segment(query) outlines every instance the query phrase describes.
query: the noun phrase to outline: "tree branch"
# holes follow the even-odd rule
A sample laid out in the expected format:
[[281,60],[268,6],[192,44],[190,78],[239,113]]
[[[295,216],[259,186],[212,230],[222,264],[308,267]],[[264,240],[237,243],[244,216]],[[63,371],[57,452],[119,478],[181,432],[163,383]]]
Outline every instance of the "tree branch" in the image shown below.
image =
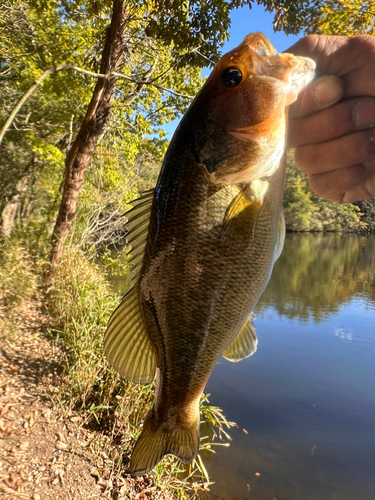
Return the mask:
[[[71,64],[66,64],[51,68],[42,73],[34,82],[14,107],[5,123],[0,131],[0,146],[5,134],[13,123],[15,118],[23,105],[32,94],[42,81],[54,73],[63,70],[72,70],[96,78],[103,78],[105,81],[113,77],[124,79],[139,86],[136,91],[130,95],[130,100],[125,102],[129,104],[134,101],[135,98],[139,96],[145,85],[149,85],[176,96],[192,100],[195,97],[185,94],[179,93],[171,89],[166,88],[161,85],[154,83],[154,80],[136,80],[124,74],[112,71],[104,74],[100,73],[97,73],[83,69]],[[146,73],[144,78],[146,78],[152,74],[154,70],[156,62],[156,60],[151,69]]]
[[52,74],[63,69],[65,69],[66,65],[62,65],[60,66],[54,67],[47,70],[39,76],[22,97],[15,106],[12,110],[8,118],[2,128],[0,132],[0,146],[4,136],[7,131],[12,124],[16,116],[20,110],[22,106],[35,90],[43,80]]

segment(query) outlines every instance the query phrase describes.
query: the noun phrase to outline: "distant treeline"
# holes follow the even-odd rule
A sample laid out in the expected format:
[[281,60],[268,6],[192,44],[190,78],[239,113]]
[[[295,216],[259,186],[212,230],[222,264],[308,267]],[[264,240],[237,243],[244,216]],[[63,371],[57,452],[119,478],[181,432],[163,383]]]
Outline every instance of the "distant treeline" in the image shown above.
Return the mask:
[[322,199],[313,193],[309,187],[307,176],[301,172],[294,160],[294,151],[288,151],[287,164],[287,170],[284,200],[284,208],[287,231],[335,232],[337,231],[354,232],[375,232],[375,198],[353,204],[338,205],[332,202]]

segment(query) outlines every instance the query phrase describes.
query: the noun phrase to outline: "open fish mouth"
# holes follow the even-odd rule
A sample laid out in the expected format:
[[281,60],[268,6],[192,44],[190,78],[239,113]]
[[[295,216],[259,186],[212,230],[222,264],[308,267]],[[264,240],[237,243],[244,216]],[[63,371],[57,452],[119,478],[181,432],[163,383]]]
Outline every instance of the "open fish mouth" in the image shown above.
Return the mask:
[[275,83],[279,80],[285,84],[284,90],[287,95],[292,94],[287,100],[287,105],[291,103],[297,96],[299,91],[313,79],[315,72],[316,64],[312,59],[287,53],[278,53],[273,45],[262,32],[248,35],[243,41],[253,53],[253,76],[265,80]]
[[298,95],[301,91],[304,88],[312,81],[315,75],[316,64],[313,60],[309,58],[292,56],[291,64],[295,63],[295,66],[290,73],[289,80],[289,84],[286,88],[287,98],[286,105],[292,104],[296,100]]

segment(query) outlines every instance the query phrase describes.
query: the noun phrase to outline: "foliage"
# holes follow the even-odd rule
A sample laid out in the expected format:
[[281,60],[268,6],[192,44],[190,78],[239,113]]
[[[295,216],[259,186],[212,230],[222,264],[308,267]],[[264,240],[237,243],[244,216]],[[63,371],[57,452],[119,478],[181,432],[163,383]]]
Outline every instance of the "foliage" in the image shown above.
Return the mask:
[[0,304],[4,309],[20,307],[24,301],[28,301],[36,293],[37,285],[35,274],[33,270],[35,266],[27,250],[14,240],[7,239],[0,241]]
[[275,12],[274,21],[274,25],[275,29],[286,33],[297,34],[302,30],[306,33],[341,35],[366,34],[371,35],[375,34],[375,26],[374,22],[375,14],[375,8],[372,0],[313,0],[309,1],[305,0],[258,0],[258,2],[266,6],[267,10]]
[[367,225],[368,231],[375,232],[375,198],[374,198],[366,200],[355,203],[359,208],[362,214],[361,221]]
[[[241,5],[252,5],[249,1],[221,2],[176,2],[172,0],[129,2],[130,15],[128,23],[129,36],[127,54],[121,72],[126,78],[119,79],[109,124],[92,159],[78,206],[78,216],[68,244],[77,244],[91,255],[103,253],[108,244],[121,244],[125,235],[123,214],[141,190],[150,188],[154,183],[168,143],[162,126],[181,115],[190,101],[186,96],[196,94],[202,83],[200,67],[219,57],[220,45],[228,36],[230,10]],[[65,155],[79,127],[96,81],[93,77],[65,69],[48,77],[24,105],[0,148],[0,210],[18,194],[17,223],[14,230],[27,236],[29,242],[44,255],[48,251],[46,245],[51,233],[59,202]],[[98,71],[105,33],[111,13],[112,2],[108,0],[97,2],[65,0],[8,0],[0,5],[0,125],[4,123],[11,109],[38,75],[56,64],[71,64],[92,71]],[[334,230],[342,220],[346,229],[362,228],[356,208],[340,209],[311,195],[305,178],[296,170],[288,176],[286,191],[286,212],[289,230]],[[276,16],[287,12],[294,27],[303,26],[321,3],[299,3],[267,1],[267,9],[276,9]],[[152,71],[149,85],[139,85],[147,71]],[[20,193],[18,187],[21,179],[24,187]],[[369,228],[371,223],[367,217],[365,222]]]
[[290,150],[288,154],[286,181],[284,196],[284,210],[287,230],[301,231],[308,230],[310,227],[311,217],[316,208],[312,200],[312,194],[308,186],[307,179],[301,172],[294,161],[293,154]]
[[331,0],[330,2],[321,2],[319,13],[314,17],[315,12],[311,14],[309,20],[309,32],[319,33],[320,34],[345,35],[362,34],[375,35],[375,9],[373,1],[369,0]]
[[294,152],[289,150],[287,158],[287,169],[284,200],[284,210],[287,230],[292,231],[341,231],[358,232],[371,230],[371,226],[369,222],[371,216],[366,220],[362,220],[363,214],[358,206],[352,204],[338,205],[326,200],[321,199],[313,193],[309,187],[307,176],[302,173],[294,161]]
[[0,239],[0,337],[6,336],[17,330],[21,311],[27,306],[29,302],[37,293],[38,278],[35,273],[35,265],[26,248],[21,245],[16,239]]
[[[200,69],[188,67],[170,47],[150,38],[146,33],[148,24],[147,13],[142,6],[134,7],[127,25],[129,36],[126,60],[122,69],[124,78],[118,81],[110,127],[105,133],[105,146],[93,159],[93,167],[107,162],[106,172],[111,181],[115,180],[126,189],[128,183],[125,178],[140,156],[151,155],[153,163],[160,163],[166,148],[166,135],[161,126],[185,110],[191,99],[186,96],[195,94],[201,85]],[[28,216],[36,217],[47,209],[49,222],[53,220],[61,182],[64,157],[81,122],[96,79],[69,69],[52,75],[44,81],[25,103],[5,138],[0,151],[0,211],[15,194],[18,181],[24,177],[28,185],[22,195],[22,203],[28,206]],[[0,74],[1,96],[0,126],[4,123],[12,108],[36,78],[44,71],[59,64],[72,64],[87,70],[97,71],[106,27],[111,13],[111,2],[101,2],[100,13],[92,11],[92,2],[37,1],[10,0],[0,6]],[[46,169],[58,180],[57,185],[52,182],[47,186],[41,186],[39,181]],[[140,85],[148,71],[152,75],[151,85]],[[122,171],[120,176],[111,170],[109,163]],[[26,215],[18,210],[17,217],[24,220]],[[136,195],[135,187],[130,194]],[[52,195],[47,201],[45,194]]]
[[[65,382],[59,395],[67,412],[81,412],[87,424],[108,429],[108,422],[117,426],[123,452],[127,456],[151,402],[154,385],[140,387],[120,379],[103,358],[102,340],[106,323],[118,300],[106,278],[127,272],[125,213],[140,191],[153,187],[167,146],[167,138],[163,126],[183,113],[203,83],[200,73],[201,67],[215,62],[228,35],[231,8],[251,4],[251,0],[219,1],[128,0],[127,49],[113,101],[110,119],[91,160],[79,202],[78,213],[64,260],[46,294],[46,308],[53,321],[50,331],[51,341],[60,345],[64,352]],[[16,220],[11,238],[0,241],[0,326],[17,321],[17,312],[37,293],[42,280],[43,258],[48,254],[50,237],[60,200],[65,156],[80,126],[97,78],[66,68],[47,77],[24,104],[0,147],[0,213],[11,200],[17,200]],[[112,0],[7,0],[0,3],[0,127],[4,124],[14,106],[43,72],[60,64],[69,64],[90,72],[98,73],[106,31],[112,11]],[[340,207],[318,199],[309,189],[307,179],[299,170],[290,155],[285,195],[285,212],[288,229],[296,231],[355,231],[374,227],[374,207],[372,202]],[[292,32],[300,30],[334,33],[338,30],[372,32],[371,4],[352,0],[345,2],[303,2],[256,0],[276,12],[277,28]],[[155,481],[174,485],[182,499],[187,483],[192,491],[205,487],[209,481],[201,455],[190,468],[184,469],[176,459],[168,456],[153,472]],[[212,441],[217,436],[227,439],[226,428],[231,425],[218,409],[205,404],[201,407],[203,444],[207,454],[212,452]],[[280,259],[290,258],[295,266],[295,274],[284,277],[288,286],[300,287],[303,265],[328,267],[324,254],[317,256],[312,243],[302,257],[285,251]],[[350,285],[341,277],[350,272],[348,260],[338,253],[337,260],[329,271],[330,276],[339,276],[334,293],[345,297]],[[333,300],[325,289],[314,312],[316,318],[324,317],[324,303]],[[302,312],[309,318],[308,289],[299,291]],[[358,249],[352,244],[346,251],[353,256]]]

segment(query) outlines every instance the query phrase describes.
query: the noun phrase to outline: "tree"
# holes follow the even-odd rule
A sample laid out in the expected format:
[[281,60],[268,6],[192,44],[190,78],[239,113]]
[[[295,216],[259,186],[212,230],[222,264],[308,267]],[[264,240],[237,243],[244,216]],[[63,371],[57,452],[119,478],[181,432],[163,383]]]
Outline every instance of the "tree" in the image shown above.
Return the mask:
[[309,187],[307,177],[300,170],[294,160],[293,150],[289,150],[287,157],[287,167],[286,182],[284,194],[284,211],[287,229],[293,231],[308,231],[311,227],[311,218],[313,213],[317,211],[317,207],[312,200],[312,193]]
[[322,231],[326,232],[333,231],[365,231],[369,229],[369,220],[361,221],[363,214],[358,206],[351,204],[341,205],[337,205],[329,201],[321,199],[311,191],[308,182],[308,177],[300,171],[294,160],[294,150],[289,150],[287,157],[287,168],[284,199],[284,210],[287,230],[294,231]]
[[[111,6],[109,1],[96,2],[65,0],[46,0],[30,1],[12,0],[2,7],[7,18],[3,35],[5,51],[2,60],[7,89],[14,91],[14,78],[20,89],[5,103],[2,124],[17,101],[17,96],[25,97],[21,90],[33,78],[43,82],[22,107],[11,129],[7,131],[2,150],[5,154],[13,149],[17,154],[12,168],[5,169],[10,173],[8,178],[4,177],[4,200],[14,207],[19,199],[15,188],[20,178],[28,178],[30,164],[37,165],[40,172],[45,166],[32,151],[36,131],[39,151],[44,150],[39,135],[50,139],[52,134],[45,133],[48,128],[53,129],[55,141],[46,141],[62,152],[68,147],[83,119],[82,107],[78,116],[70,104],[63,110],[59,108],[55,115],[64,113],[63,121],[50,116],[47,124],[42,133],[38,120],[31,122],[29,117],[34,115],[41,99],[52,109],[58,103],[51,94],[57,94],[60,99],[74,96],[78,83],[85,87],[83,94],[86,101],[91,85],[85,85],[85,77],[74,72],[62,71],[71,68],[86,68],[91,75],[99,71],[98,61],[103,49],[103,34]],[[219,57],[220,46],[227,37],[227,31],[230,23],[228,4],[224,1],[218,2],[213,0],[208,2],[135,2],[126,4],[128,16],[126,24],[126,50],[129,56],[121,68],[122,80],[117,86],[114,103],[121,126],[113,133],[121,136],[128,149],[128,162],[133,161],[140,150],[163,149],[164,134],[160,127],[165,121],[175,118],[189,104],[189,94],[194,95],[201,84],[199,73],[200,68]],[[55,230],[54,246],[64,239],[60,229],[64,213],[61,209],[60,219]],[[30,131],[31,144],[26,145],[24,135],[14,148],[16,134],[20,135],[20,123],[23,131]],[[151,66],[155,71],[155,76],[147,79]],[[16,38],[9,30],[9,26],[15,26]],[[69,88],[69,95],[62,93],[61,88]],[[56,131],[63,129],[65,133],[57,137]],[[151,140],[143,141],[150,133],[154,136]],[[24,143],[26,148],[19,148],[20,143]],[[53,256],[59,255],[55,248]],[[74,212],[68,216],[73,220]]]
[[114,75],[119,69],[127,47],[125,40],[125,32],[129,15],[123,0],[114,0],[112,19],[107,32],[99,73],[110,76],[99,78],[95,88],[84,119],[77,136],[67,155],[65,165],[65,172],[62,198],[52,237],[51,263],[50,272],[57,266],[61,258],[65,241],[69,233],[73,219],[76,214],[76,203],[81,190],[88,163],[93,153],[94,149],[106,123],[111,107],[111,103],[116,83],[116,76]]
[[[25,196],[29,196],[40,171],[52,163],[55,170],[61,171],[65,151],[78,123],[83,115],[90,89],[82,77],[70,71],[65,71],[46,78],[28,98],[14,118],[12,127],[6,131],[0,151],[0,212],[8,205],[19,206],[21,199],[17,186],[19,182],[26,184]],[[76,27],[73,22],[62,24],[52,8],[57,2],[30,2],[15,0],[3,2],[0,8],[0,126],[4,126],[12,111],[40,76],[65,63],[77,64],[86,49],[81,46],[84,35],[92,43],[98,36],[98,30],[84,26]],[[64,92],[64,88],[74,90],[69,92]]]
[[[108,26],[111,20],[113,1],[63,0],[8,0],[0,5],[0,129],[35,80],[48,73],[22,105],[4,136],[0,151],[0,211],[9,235],[14,217],[23,230],[21,234],[32,234],[38,247],[52,231],[60,201],[65,156],[78,135],[96,85],[104,82],[100,67]],[[120,66],[108,117],[96,139],[97,148],[93,148],[84,187],[76,197],[76,209],[69,216],[74,228],[70,241],[98,248],[105,242],[122,234],[123,214],[130,199],[137,195],[135,180],[149,176],[144,168],[139,169],[139,158],[144,158],[155,167],[160,164],[167,143],[163,125],[182,114],[202,84],[200,68],[212,64],[219,58],[221,45],[228,36],[231,9],[244,5],[252,6],[251,0],[228,2],[224,0],[193,1],[161,0],[135,0],[126,4],[128,14],[125,31],[126,56]],[[319,18],[323,2],[262,1],[268,9],[276,11],[276,20],[284,16],[285,23],[277,28],[309,30],[313,10]],[[305,203],[305,227],[311,218],[308,208],[312,202],[302,179],[295,178],[294,202]],[[104,221],[109,221],[108,231],[103,231]]]
[[298,34],[301,30],[307,33],[339,35],[345,35],[364,34],[373,35],[375,31],[374,19],[375,15],[375,7],[372,0],[314,0],[310,1],[302,0],[262,0],[257,3],[261,3],[266,6],[267,10],[275,12],[274,23],[275,30],[283,31],[287,33]]

